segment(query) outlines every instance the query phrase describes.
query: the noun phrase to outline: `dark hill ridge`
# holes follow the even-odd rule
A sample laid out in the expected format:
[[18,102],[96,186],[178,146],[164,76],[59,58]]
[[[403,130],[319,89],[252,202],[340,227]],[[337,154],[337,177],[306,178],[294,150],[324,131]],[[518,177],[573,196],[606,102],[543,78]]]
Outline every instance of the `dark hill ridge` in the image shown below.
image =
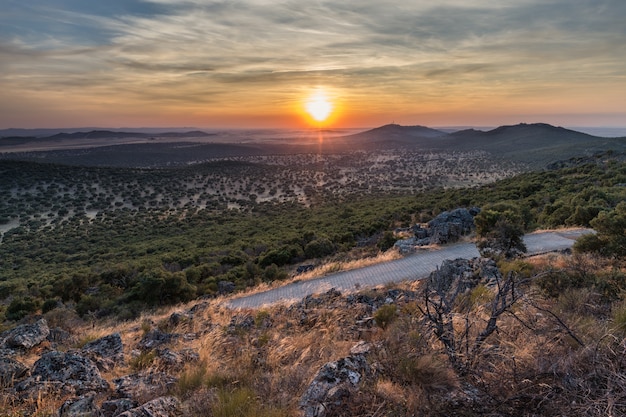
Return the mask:
[[201,131],[177,132],[167,132],[154,134],[150,133],[130,132],[120,132],[104,130],[93,130],[95,131],[68,133],[60,133],[41,139],[87,139],[91,138],[95,139],[110,138],[139,138],[154,137],[177,138],[203,137],[215,135],[216,134],[208,133]]
[[[78,140],[89,143],[90,139],[99,140],[98,146],[110,146],[112,149],[98,150],[96,146],[91,149],[74,149],[39,150],[36,156],[30,151],[5,155],[4,158],[44,158],[52,162],[64,163],[74,155],[80,155],[82,163],[97,165],[112,164],[116,166],[115,155],[130,154],[140,151],[136,156],[137,161],[144,157],[150,160],[148,166],[167,166],[173,163],[184,164],[217,157],[284,154],[320,153],[333,154],[357,151],[377,152],[383,150],[422,152],[484,151],[490,153],[494,159],[507,160],[524,164],[530,169],[541,169],[553,163],[579,157],[587,157],[608,151],[626,152],[626,137],[618,138],[599,137],[543,123],[523,124],[503,126],[487,131],[468,129],[450,133],[422,126],[405,126],[390,124],[352,135],[330,137],[317,144],[303,144],[291,140],[273,143],[251,141],[250,146],[233,142],[238,136],[228,136],[225,141],[208,146],[192,145],[193,139],[216,135],[197,130],[182,132],[147,132],[104,130],[97,130],[60,133],[43,138],[27,137],[0,138],[0,154],[4,146],[9,147],[23,144],[48,143]],[[121,143],[126,139],[142,139],[142,146],[128,146],[133,142]],[[189,146],[181,147],[180,139],[190,142]],[[165,140],[151,141],[151,137]]]
[[41,137],[29,136],[20,136],[16,135],[0,138],[0,144],[16,144],[37,141],[54,141],[70,139],[113,139],[136,138],[182,138],[207,137],[217,135],[214,133],[208,133],[203,131],[169,132],[156,133],[136,132],[115,131],[105,130],[92,130],[90,131],[81,131],[69,133],[64,132],[58,133],[48,136]]
[[354,146],[369,148],[376,146],[383,148],[398,147],[405,147],[410,149],[460,151],[483,150],[491,153],[495,156],[527,164],[533,168],[542,168],[552,162],[578,156],[586,156],[609,150],[620,151],[626,150],[626,138],[611,138],[599,137],[543,123],[523,124],[503,126],[487,131],[470,129],[449,133],[418,126],[387,125],[345,138]]

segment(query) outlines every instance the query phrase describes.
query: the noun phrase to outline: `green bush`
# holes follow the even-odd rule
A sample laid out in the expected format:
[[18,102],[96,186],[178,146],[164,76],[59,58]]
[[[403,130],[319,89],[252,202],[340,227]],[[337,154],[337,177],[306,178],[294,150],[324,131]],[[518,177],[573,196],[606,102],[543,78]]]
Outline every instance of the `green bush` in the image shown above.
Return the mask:
[[5,317],[9,320],[16,321],[21,319],[32,313],[36,312],[39,307],[38,301],[30,297],[27,296],[23,298],[17,298],[13,299],[7,308],[5,313]]
[[374,314],[374,319],[376,324],[383,329],[385,329],[396,319],[397,315],[397,306],[394,304],[386,304],[377,309]]

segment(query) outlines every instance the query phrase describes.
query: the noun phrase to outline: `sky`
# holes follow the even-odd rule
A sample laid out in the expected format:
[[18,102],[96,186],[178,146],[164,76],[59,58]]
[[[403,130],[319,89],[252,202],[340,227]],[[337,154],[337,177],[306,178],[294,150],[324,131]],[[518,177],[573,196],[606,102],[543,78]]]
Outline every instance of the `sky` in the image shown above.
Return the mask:
[[[0,128],[185,126],[227,128],[372,127],[390,123],[433,126],[494,126],[524,122],[543,122],[565,126],[626,126],[626,0],[275,0],[0,0]],[[321,122],[306,114],[312,98],[325,101],[331,115]]]

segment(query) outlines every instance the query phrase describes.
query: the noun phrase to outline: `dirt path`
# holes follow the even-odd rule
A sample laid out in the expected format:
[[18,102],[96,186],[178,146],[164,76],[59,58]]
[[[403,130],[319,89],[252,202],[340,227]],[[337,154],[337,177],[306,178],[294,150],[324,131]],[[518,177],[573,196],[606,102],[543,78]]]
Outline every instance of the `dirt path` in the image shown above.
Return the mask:
[[[333,287],[343,293],[348,293],[356,291],[362,288],[371,287],[408,280],[415,280],[425,278],[445,260],[460,258],[470,259],[479,256],[478,252],[474,243],[460,243],[447,246],[435,251],[419,253],[400,259],[353,270],[342,272],[310,280],[291,283],[281,287],[250,295],[231,299],[226,302],[226,306],[233,309],[250,308],[259,308],[263,306],[281,303],[290,304],[300,300],[308,295],[327,291]],[[576,238],[591,231],[585,229],[569,230],[535,233],[524,236],[524,241],[528,250],[528,254],[538,254],[571,248]]]

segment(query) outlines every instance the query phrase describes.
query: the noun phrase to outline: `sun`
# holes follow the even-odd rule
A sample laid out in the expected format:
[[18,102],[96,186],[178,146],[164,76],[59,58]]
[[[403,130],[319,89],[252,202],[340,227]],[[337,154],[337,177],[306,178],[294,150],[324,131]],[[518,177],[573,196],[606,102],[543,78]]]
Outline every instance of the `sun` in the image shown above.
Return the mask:
[[307,100],[306,105],[306,111],[314,120],[318,122],[322,122],[326,121],[332,112],[333,106],[329,101],[326,96],[323,92],[318,92]]

